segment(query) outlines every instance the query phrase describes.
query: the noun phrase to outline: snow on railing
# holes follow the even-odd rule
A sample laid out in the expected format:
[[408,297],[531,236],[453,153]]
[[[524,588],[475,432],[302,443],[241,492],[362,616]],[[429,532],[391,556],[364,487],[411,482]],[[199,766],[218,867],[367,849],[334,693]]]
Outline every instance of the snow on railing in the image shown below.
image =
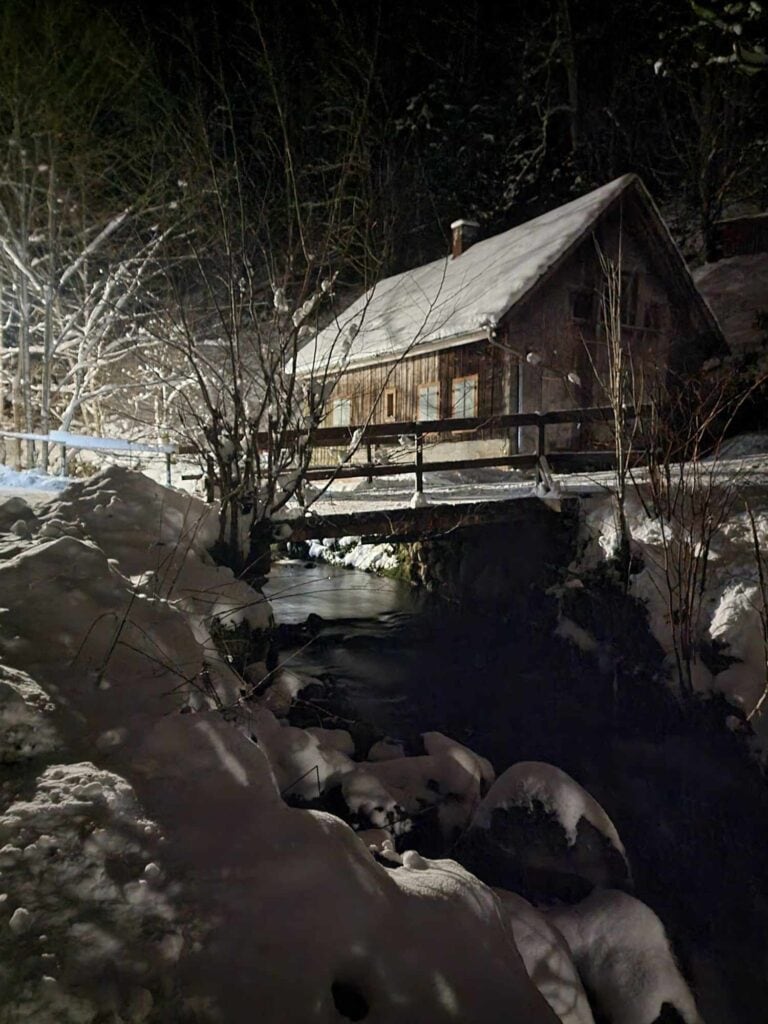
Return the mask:
[[171,456],[178,452],[178,446],[170,443],[154,445],[120,438],[112,438],[75,434],[65,431],[54,430],[46,434],[0,430],[0,437],[19,440],[61,445],[62,453],[60,475],[66,477],[68,451],[75,450],[108,451],[135,454],[165,455],[167,485],[171,486]]

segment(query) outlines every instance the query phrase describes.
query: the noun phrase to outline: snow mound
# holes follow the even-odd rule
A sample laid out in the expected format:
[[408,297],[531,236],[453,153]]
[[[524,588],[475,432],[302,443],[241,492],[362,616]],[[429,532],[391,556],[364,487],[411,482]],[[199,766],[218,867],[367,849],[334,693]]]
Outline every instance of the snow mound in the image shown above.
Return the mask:
[[[741,501],[736,503],[712,538],[708,551],[704,590],[697,604],[698,614],[693,629],[699,649],[693,653],[692,678],[694,689],[699,693],[722,692],[749,716],[755,709],[763,693],[766,679],[759,570],[756,562],[751,523]],[[630,494],[626,508],[633,552],[642,568],[630,576],[629,594],[646,605],[650,630],[668,657],[673,683],[675,635],[670,610],[686,591],[675,583],[675,552],[680,550],[680,564],[692,565],[697,531],[692,531],[693,542],[682,524],[669,525],[648,517],[638,497]],[[594,499],[584,521],[587,542],[577,568],[583,572],[616,552],[616,533],[610,499]],[[764,553],[768,544],[768,502],[763,488],[754,489],[753,468],[746,477],[742,466],[735,482],[742,492],[750,485],[749,501],[755,524],[759,548]],[[714,672],[701,655],[701,649],[714,644],[719,653],[735,659],[735,663]],[[665,568],[665,538],[670,549],[670,586]],[[756,718],[756,731],[766,738],[766,720]],[[718,497],[715,491],[712,506],[719,515]]]
[[[377,781],[374,791],[378,796],[381,786],[398,807],[402,807],[409,815],[419,816],[428,809],[434,808],[440,831],[445,840],[450,842],[468,825],[481,799],[481,787],[490,767],[489,763],[461,745],[440,736],[442,743],[434,741],[433,752],[425,755],[367,762],[358,769]],[[348,802],[351,797],[350,787],[354,784],[358,794],[362,788],[359,780],[345,780],[344,789]]]
[[539,803],[560,822],[570,845],[576,844],[579,820],[586,819],[624,857],[624,848],[615,827],[607,814],[595,799],[574,780],[559,768],[542,762],[519,762],[506,770],[493,785],[478,809],[472,823],[475,828],[490,828],[493,810],[515,806],[533,809],[535,802]]
[[[88,480],[73,483],[42,517],[41,537],[53,538],[77,535],[109,554],[110,563],[132,584],[132,592],[149,601],[156,600],[180,611],[205,657],[213,684],[226,704],[237,698],[245,682],[234,673],[221,649],[229,637],[235,636],[240,648],[245,648],[248,634],[263,634],[272,624],[271,608],[265,598],[226,568],[215,564],[208,551],[218,537],[217,511],[186,493],[164,487],[140,473],[112,465]],[[218,646],[214,634],[223,641]]]
[[677,966],[663,925],[653,911],[637,899],[619,891],[604,890],[595,892],[577,906],[550,910],[548,917],[564,936],[585,985],[591,990],[605,1019],[626,1024],[654,1024],[666,1004],[677,1010],[686,1024],[702,1024],[694,999]]
[[557,1015],[563,1024],[594,1024],[594,1019],[587,998],[567,944],[562,936],[540,911],[519,895],[497,888],[495,893],[510,924],[516,945],[520,953],[529,976]]
[[[89,542],[66,536],[37,544],[0,565],[0,647],[9,661],[24,665],[34,678],[40,677],[39,667],[50,666],[57,675],[62,665],[78,670],[70,685],[95,696],[100,706],[99,719],[126,726],[141,708],[140,695],[153,687],[159,672],[174,680],[164,695],[153,692],[154,706],[167,712],[199,697],[201,691],[191,684],[203,671],[203,653],[181,612],[166,602],[139,595],[99,548]],[[57,698],[55,678],[48,690]]]
[[102,1014],[116,1013],[125,1024],[140,1024],[163,995],[161,975],[171,969],[184,945],[172,899],[156,861],[157,827],[143,818],[131,787],[117,776],[85,763],[50,767],[40,776],[30,799],[13,803],[0,818],[3,901],[0,910],[0,977],[4,994],[2,1021],[33,1020],[38,1024],[65,1024],[94,1020]]
[[326,730],[316,729],[311,731],[281,724],[275,716],[264,707],[248,708],[248,730],[267,757],[279,790],[284,796],[297,797],[308,801],[318,798],[344,775],[354,770],[355,766],[348,754],[339,749],[339,737],[332,732],[326,737]]
[[0,665],[0,764],[13,764],[53,753],[61,748],[62,742],[49,718],[55,706],[43,689],[25,673]]
[[473,773],[479,774],[481,791],[486,792],[491,786],[496,778],[494,769],[490,762],[467,747],[439,732],[434,731],[421,734],[425,749],[428,755],[437,755],[443,753],[447,753],[460,763],[467,765]]
[[[0,877],[8,884],[0,908],[0,982],[6,998],[0,1020],[60,1024],[207,1019],[270,1024],[286,1021],[350,1019],[352,1009],[373,1024],[407,1020],[452,1024],[459,1020],[556,1024],[557,1019],[530,981],[490,890],[452,862],[432,862],[410,850],[395,869],[381,866],[349,827],[330,815],[286,807],[278,787],[296,767],[351,777],[359,770],[343,751],[344,736],[282,727],[269,712],[253,709],[258,745],[211,707],[221,705],[204,691],[209,654],[193,631],[205,617],[165,579],[145,585],[161,539],[162,557],[182,573],[187,561],[208,569],[200,531],[188,533],[187,497],[168,493],[128,471],[106,471],[95,480],[70,487],[53,516],[78,534],[39,539],[0,566],[0,645],[6,658],[40,683],[55,698],[66,739],[90,750],[110,771],[87,764],[51,767],[0,816]],[[445,771],[479,797],[481,766],[467,767],[467,755],[444,752],[416,759],[419,785]],[[247,719],[248,708],[238,707],[237,720]],[[179,1005],[167,1005],[176,990]]]

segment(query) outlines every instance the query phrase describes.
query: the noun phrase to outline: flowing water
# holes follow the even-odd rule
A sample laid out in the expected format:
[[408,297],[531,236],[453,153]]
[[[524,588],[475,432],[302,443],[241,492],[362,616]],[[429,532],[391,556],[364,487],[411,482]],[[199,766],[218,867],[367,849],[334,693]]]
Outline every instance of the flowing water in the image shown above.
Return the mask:
[[527,622],[471,607],[451,605],[417,591],[405,583],[335,566],[285,562],[275,565],[266,589],[278,623],[290,625],[311,621],[312,635],[281,652],[281,662],[300,672],[331,680],[360,718],[393,738],[408,739],[423,731],[439,730],[469,745],[502,767],[518,759],[568,759],[552,720],[565,721],[580,712],[571,693],[558,693],[558,686],[541,687],[537,682],[542,672],[551,678],[565,645],[552,642],[550,628],[543,644],[536,627],[534,608]]

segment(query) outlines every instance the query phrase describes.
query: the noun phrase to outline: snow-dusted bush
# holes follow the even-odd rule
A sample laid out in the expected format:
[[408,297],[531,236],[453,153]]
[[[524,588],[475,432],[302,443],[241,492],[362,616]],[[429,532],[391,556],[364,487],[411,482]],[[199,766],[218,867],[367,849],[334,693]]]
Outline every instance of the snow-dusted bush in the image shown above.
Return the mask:
[[[688,669],[693,690],[698,693],[722,692],[749,717],[755,712],[767,683],[763,619],[764,609],[755,544],[763,552],[768,541],[768,508],[761,484],[761,467],[752,466],[748,485],[743,465],[734,469],[742,494],[747,492],[755,527],[754,534],[748,511],[732,499],[716,530],[707,540],[706,548],[690,553],[702,561],[699,572],[695,607],[691,610],[691,646]],[[626,512],[636,570],[629,577],[629,594],[646,605],[650,630],[667,656],[670,679],[678,685],[675,649],[679,645],[676,607],[684,595],[676,591],[666,552],[675,542],[672,534],[680,528],[648,515],[647,508],[635,497],[628,498]],[[584,519],[585,545],[580,559],[570,568],[585,579],[598,564],[615,553],[616,535],[609,503],[603,499],[594,499]],[[707,657],[713,648],[727,660]],[[719,471],[728,480],[729,469],[726,463]],[[758,733],[764,728],[760,718],[754,719]],[[688,543],[696,543],[694,528]]]

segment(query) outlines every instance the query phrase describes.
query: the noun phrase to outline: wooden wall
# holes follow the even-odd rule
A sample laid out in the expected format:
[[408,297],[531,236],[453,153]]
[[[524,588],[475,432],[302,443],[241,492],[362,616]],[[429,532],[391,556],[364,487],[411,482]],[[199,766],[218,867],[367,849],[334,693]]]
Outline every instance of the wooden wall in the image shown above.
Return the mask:
[[[500,349],[482,341],[419,355],[414,355],[402,360],[350,370],[341,378],[332,397],[351,399],[351,424],[363,423],[373,407],[372,423],[416,420],[418,416],[418,385],[438,383],[440,387],[440,405],[439,418],[451,418],[452,383],[455,378],[478,374],[478,416],[505,413],[504,393],[505,357]],[[394,390],[394,415],[387,416],[385,394]]]

